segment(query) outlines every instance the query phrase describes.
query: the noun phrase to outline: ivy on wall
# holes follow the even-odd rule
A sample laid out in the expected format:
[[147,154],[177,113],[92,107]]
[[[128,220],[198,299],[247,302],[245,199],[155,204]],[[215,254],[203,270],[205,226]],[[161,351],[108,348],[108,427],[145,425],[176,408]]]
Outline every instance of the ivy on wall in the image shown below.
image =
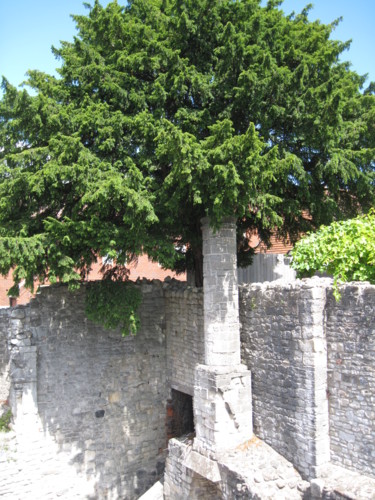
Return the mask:
[[142,299],[140,290],[132,283],[128,282],[117,282],[107,279],[102,281],[89,284],[86,293],[86,302],[85,311],[88,318],[95,323],[103,326],[109,329],[115,329],[120,328],[123,336],[132,335],[136,334],[139,327],[140,321],[137,311]]
[[12,416],[11,410],[8,410],[7,412],[3,414],[0,418],[0,432],[8,432],[11,430],[10,427],[11,420]]

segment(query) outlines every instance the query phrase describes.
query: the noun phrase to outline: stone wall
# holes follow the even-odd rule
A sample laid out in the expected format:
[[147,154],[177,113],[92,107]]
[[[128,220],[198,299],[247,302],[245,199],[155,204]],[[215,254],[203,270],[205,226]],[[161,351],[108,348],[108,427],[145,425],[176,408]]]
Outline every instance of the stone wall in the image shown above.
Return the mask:
[[342,291],[341,300],[337,303],[330,292],[328,292],[326,314],[326,330],[328,349],[328,394],[330,413],[330,426],[331,458],[334,463],[363,473],[375,477],[375,339],[375,287],[361,283],[345,286]]
[[[11,335],[27,339],[33,346],[26,346],[24,340],[20,341],[12,354],[14,367],[18,362],[19,372],[14,383],[13,406],[16,414],[16,428],[20,446],[33,435],[33,456],[27,464],[30,469],[43,462],[45,449],[45,437],[56,445],[56,456],[65,456],[64,463],[70,465],[70,473],[82,478],[83,483],[92,485],[91,495],[97,498],[137,498],[163,474],[166,444],[165,420],[167,399],[165,317],[163,288],[160,282],[142,284],[141,328],[136,336],[123,338],[119,331],[108,331],[87,321],[84,312],[85,287],[74,293],[69,293],[65,287],[44,288],[28,307],[9,310],[12,322]],[[30,348],[37,355],[36,372],[32,377],[25,375],[25,366],[31,366]]]
[[[13,390],[11,395],[18,449],[22,453],[6,458],[6,466],[0,474],[5,488],[0,488],[0,497],[5,490],[21,496],[28,490],[46,499],[52,490],[64,498],[137,498],[162,476],[167,446],[167,406],[172,388],[187,394],[193,395],[195,363],[203,361],[203,292],[172,280],[165,283],[144,281],[139,284],[143,295],[141,310],[141,328],[135,337],[123,338],[119,332],[106,330],[88,321],[84,313],[85,286],[77,293],[69,293],[65,287],[45,287],[28,306],[0,309],[1,377],[1,390],[7,400],[9,396],[10,380],[9,369],[12,373]],[[22,470],[22,481],[16,479],[18,470]],[[183,414],[181,422],[190,416]]]
[[329,462],[328,419],[328,410],[326,392],[326,354],[324,345],[323,314],[325,303],[325,281],[316,279],[305,283],[276,285],[268,283],[249,286],[242,289],[240,306],[242,329],[242,359],[252,373],[254,432],[295,465],[300,472],[307,478],[317,477],[320,468]]
[[[24,466],[18,484],[32,481],[37,491],[51,479],[51,488],[55,488],[57,473],[61,476],[61,492],[70,489],[63,498],[83,498],[90,494],[96,498],[137,498],[162,475],[166,449],[166,411],[171,388],[189,395],[194,393],[194,368],[203,362],[203,292],[172,282],[142,282],[141,330],[135,337],[123,338],[119,332],[106,331],[87,320],[83,312],[85,287],[72,295],[63,287],[47,287],[26,307],[0,309],[0,397],[7,400],[9,391],[9,359],[13,383],[12,398],[19,446]],[[314,279],[287,284],[273,283],[247,285],[239,288],[242,359],[252,373],[254,432],[293,464],[306,477],[316,477],[328,461],[374,477],[375,393],[375,321],[375,287],[364,284],[343,286],[341,302],[336,303],[332,296],[330,281]],[[209,487],[195,476],[189,476],[195,489]],[[35,477],[43,468],[46,474],[38,485]],[[21,462],[16,462],[15,477],[19,474]]]
[[337,303],[333,297],[330,280],[317,278],[310,280],[304,280],[286,285],[281,282],[247,285],[240,288],[240,318],[242,325],[242,360],[252,372],[253,405],[254,413],[254,432],[294,464],[303,475],[310,478],[318,476],[329,461],[375,478],[375,453],[374,448],[375,426],[375,287],[363,283],[342,286],[342,299]]
[[169,443],[168,455],[166,465],[166,470],[164,486],[164,498],[167,500],[193,500],[197,499],[220,500],[223,498],[217,478],[215,482],[206,478],[207,472],[203,456],[197,472],[185,464],[191,463],[191,455],[193,454],[189,437],[183,437],[178,439],[172,439]]
[[170,387],[186,394],[193,395],[194,387],[194,371],[196,365],[204,362],[203,316],[203,291],[200,289],[183,285],[176,282],[172,282],[165,288],[166,306],[167,353],[168,380]]
[[5,405],[8,400],[10,387],[9,366],[8,334],[8,328],[9,308],[0,308],[0,418],[3,411],[1,409],[3,405]]

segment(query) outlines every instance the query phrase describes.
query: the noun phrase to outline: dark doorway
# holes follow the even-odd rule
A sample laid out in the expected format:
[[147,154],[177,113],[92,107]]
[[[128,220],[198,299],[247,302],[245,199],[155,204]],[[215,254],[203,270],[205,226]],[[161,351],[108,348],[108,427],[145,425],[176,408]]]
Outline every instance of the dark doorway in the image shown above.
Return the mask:
[[168,439],[175,437],[179,437],[183,435],[190,434],[195,431],[194,425],[193,402],[193,398],[189,395],[176,390],[172,388],[171,398],[167,404],[167,429]]

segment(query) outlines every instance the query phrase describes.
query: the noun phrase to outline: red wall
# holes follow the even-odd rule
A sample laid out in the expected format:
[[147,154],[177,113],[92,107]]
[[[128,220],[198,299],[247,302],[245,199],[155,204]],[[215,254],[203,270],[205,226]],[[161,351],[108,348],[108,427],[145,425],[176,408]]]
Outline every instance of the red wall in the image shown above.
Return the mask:
[[[138,263],[133,263],[128,266],[130,269],[130,278],[133,282],[139,278],[158,279],[162,281],[169,276],[178,280],[185,281],[186,279],[186,274],[177,275],[172,271],[162,269],[158,264],[153,262],[148,259],[147,255],[143,255],[138,258]],[[6,294],[13,284],[12,277],[12,273],[10,272],[7,277],[0,277],[0,306],[10,306],[10,299]],[[16,300],[16,305],[27,304],[32,296],[31,292],[23,287],[20,290],[20,295]],[[101,258],[99,262],[94,265],[89,275],[88,280],[92,281],[101,279],[103,275],[99,272],[102,265]]]

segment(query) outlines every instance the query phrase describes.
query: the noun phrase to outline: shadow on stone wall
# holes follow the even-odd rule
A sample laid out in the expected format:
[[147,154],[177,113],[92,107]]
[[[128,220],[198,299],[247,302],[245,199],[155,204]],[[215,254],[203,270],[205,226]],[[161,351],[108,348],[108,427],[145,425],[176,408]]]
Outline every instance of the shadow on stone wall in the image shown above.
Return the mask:
[[265,283],[242,287],[240,295],[242,358],[252,374],[254,433],[294,464],[305,479],[316,477],[319,467],[329,461],[328,411],[326,392],[327,369],[326,364],[326,352],[323,346],[323,313],[325,305],[325,289],[318,286],[313,291],[310,285],[276,285]]
[[[161,477],[163,472],[166,442],[165,420],[167,395],[166,378],[166,357],[164,324],[164,300],[161,286],[157,284],[142,287],[143,301],[141,308],[141,331],[134,337],[123,338],[119,332],[105,330],[89,322],[84,315],[84,289],[70,294],[65,287],[46,288],[30,303],[23,327],[31,330],[33,343],[37,351],[37,399],[36,412],[25,408],[27,397],[24,389],[23,400],[18,397],[18,426],[20,441],[33,448],[33,462],[47,462],[50,469],[55,470],[55,481],[59,478],[64,493],[64,476],[67,483],[74,478],[76,491],[81,489],[86,498],[137,498]],[[56,452],[46,452],[52,445]]]

